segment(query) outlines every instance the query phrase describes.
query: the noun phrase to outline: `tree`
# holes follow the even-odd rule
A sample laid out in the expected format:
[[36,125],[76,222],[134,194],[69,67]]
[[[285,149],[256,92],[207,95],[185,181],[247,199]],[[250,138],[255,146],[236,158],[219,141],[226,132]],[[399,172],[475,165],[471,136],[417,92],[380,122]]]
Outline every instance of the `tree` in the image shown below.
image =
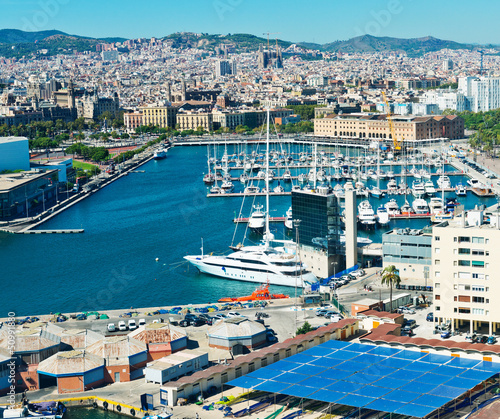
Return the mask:
[[297,329],[296,334],[296,335],[305,334],[313,330],[312,326],[306,321],[301,327]]
[[381,284],[390,287],[390,312],[392,313],[393,308],[392,305],[393,304],[392,297],[393,286],[395,285],[397,287],[401,283],[401,279],[399,275],[399,270],[393,265],[385,267],[382,273]]

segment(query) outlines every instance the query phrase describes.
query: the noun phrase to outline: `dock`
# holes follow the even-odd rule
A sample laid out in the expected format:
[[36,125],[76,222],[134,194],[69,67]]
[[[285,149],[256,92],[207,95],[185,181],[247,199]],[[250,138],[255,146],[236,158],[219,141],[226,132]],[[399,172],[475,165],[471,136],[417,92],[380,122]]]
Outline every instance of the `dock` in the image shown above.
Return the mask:
[[[233,222],[237,224],[240,223],[247,223],[249,222],[249,218],[241,217],[242,218],[237,218],[233,219]],[[269,217],[269,222],[284,222],[286,219],[286,217]]]
[[14,234],[75,234],[84,233],[84,229],[60,229],[56,230],[33,230],[19,231]]

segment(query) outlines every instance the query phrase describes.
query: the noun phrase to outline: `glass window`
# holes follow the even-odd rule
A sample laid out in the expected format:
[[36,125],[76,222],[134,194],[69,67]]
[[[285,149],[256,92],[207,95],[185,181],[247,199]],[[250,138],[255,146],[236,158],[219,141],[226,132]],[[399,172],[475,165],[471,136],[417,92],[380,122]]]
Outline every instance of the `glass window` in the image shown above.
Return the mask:
[[467,248],[461,248],[459,249],[458,250],[458,254],[470,254],[471,252],[471,250]]
[[480,237],[472,237],[472,243],[479,244],[484,244],[484,238]]
[[470,242],[470,237],[458,237],[458,241],[459,243]]
[[483,261],[472,261],[472,266],[477,267],[483,267],[485,266],[485,262]]
[[459,260],[458,262],[458,266],[470,266],[471,262],[467,260]]

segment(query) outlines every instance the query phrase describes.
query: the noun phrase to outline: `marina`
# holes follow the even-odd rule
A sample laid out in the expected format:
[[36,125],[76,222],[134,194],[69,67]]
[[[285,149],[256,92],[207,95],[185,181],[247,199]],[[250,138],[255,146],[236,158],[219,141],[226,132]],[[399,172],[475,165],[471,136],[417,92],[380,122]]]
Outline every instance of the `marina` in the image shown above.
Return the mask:
[[[229,245],[236,246],[246,234],[244,221],[235,225],[234,220],[249,218],[252,205],[263,199],[263,195],[247,197],[243,202],[207,199],[207,187],[200,181],[207,158],[206,147],[184,147],[174,146],[164,160],[150,160],[139,168],[145,172],[138,176],[123,176],[98,193],[92,193],[84,200],[45,222],[43,229],[50,230],[85,229],[85,234],[46,234],[18,235],[0,234],[0,261],[4,267],[6,277],[17,278],[19,289],[34,287],[42,291],[37,295],[27,293],[21,300],[14,289],[6,287],[3,310],[28,315],[32,314],[30,307],[37,306],[41,313],[62,311],[71,312],[107,308],[160,305],[170,302],[181,303],[215,301],[225,295],[251,293],[256,284],[234,281],[229,281],[200,274],[183,260],[183,256],[200,250],[200,237],[204,237],[205,247],[218,254],[228,254]],[[382,234],[394,228],[421,228],[429,224],[429,215],[390,215],[390,224],[367,230],[359,228],[358,235],[380,244]],[[291,198],[283,193],[274,196],[271,191],[270,230],[277,239],[292,240],[295,233],[283,225]],[[445,199],[452,197],[469,208],[497,203],[495,198],[474,196],[469,190],[466,196],[455,196],[453,188],[445,191]],[[466,168],[454,159],[452,163],[457,166],[445,165],[446,173],[456,172],[452,186],[459,183],[468,186]],[[405,205],[405,195],[387,195],[379,198],[370,197],[374,210],[394,199],[399,209]],[[247,236],[248,241],[256,243],[263,237],[250,232]],[[81,282],[85,284],[88,294],[82,298],[79,292]],[[56,302],[50,296],[57,290],[63,291]],[[177,175],[180,166],[185,174],[181,180]],[[386,179],[380,181],[381,188],[387,191]],[[71,249],[63,257],[57,249]],[[277,287],[276,292],[287,292],[287,287]],[[377,184],[369,178],[366,182],[367,187]],[[51,278],[49,286],[41,278]],[[34,278],[26,272],[38,272]],[[26,266],[26,270],[16,269],[21,265]],[[411,203],[413,197],[407,196],[407,200]],[[365,198],[359,196],[358,204]],[[288,189],[290,183],[282,183]],[[236,194],[243,200],[244,194]]]

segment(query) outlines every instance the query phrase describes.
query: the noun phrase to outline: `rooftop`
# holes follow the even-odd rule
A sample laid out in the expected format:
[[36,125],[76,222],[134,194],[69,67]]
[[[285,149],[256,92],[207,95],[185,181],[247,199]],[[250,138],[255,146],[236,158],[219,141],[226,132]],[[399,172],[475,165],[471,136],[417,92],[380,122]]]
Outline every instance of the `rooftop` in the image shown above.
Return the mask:
[[9,191],[13,189],[17,188],[35,180],[46,177],[58,172],[57,168],[56,170],[37,171],[29,171],[17,173],[7,174],[0,175],[0,193]]

